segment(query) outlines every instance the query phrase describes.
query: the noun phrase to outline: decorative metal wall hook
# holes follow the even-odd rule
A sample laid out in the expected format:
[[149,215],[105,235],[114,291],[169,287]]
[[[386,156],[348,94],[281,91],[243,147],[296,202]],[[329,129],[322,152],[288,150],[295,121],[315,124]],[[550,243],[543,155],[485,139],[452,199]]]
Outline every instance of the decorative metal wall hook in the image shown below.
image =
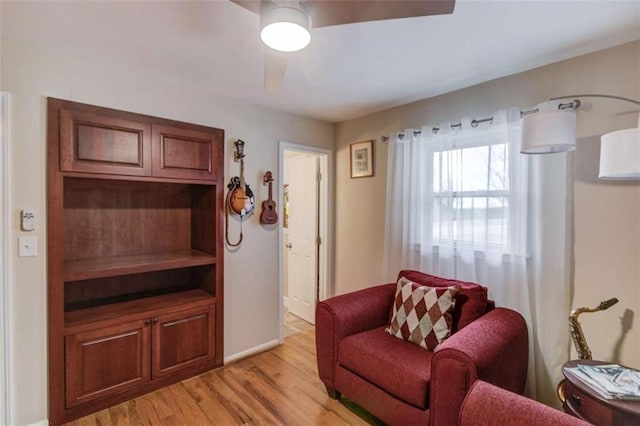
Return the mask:
[[244,158],[245,156],[244,152],[244,148],[245,142],[239,139],[234,142],[235,149],[234,156],[234,160],[237,161]]

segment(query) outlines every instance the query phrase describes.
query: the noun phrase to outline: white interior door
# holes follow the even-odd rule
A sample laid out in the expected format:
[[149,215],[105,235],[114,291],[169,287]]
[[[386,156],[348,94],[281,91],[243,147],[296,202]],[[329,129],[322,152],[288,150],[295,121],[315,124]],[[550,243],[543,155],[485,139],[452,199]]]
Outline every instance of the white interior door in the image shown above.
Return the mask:
[[289,243],[287,247],[289,251],[288,270],[288,308],[291,313],[313,324],[315,323],[315,311],[317,288],[317,248],[318,222],[317,157],[310,155],[302,155],[286,159],[289,189]]

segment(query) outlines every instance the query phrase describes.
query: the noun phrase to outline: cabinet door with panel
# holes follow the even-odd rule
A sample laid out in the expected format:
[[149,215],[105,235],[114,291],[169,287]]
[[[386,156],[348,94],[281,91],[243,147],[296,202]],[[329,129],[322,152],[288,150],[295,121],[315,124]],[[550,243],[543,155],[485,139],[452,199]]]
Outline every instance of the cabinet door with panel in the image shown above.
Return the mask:
[[135,385],[148,382],[150,378],[150,320],[141,320],[75,334],[67,336],[65,340],[66,372],[66,406],[71,407],[112,394]]
[[60,113],[60,167],[62,171],[128,175],[135,176],[151,176],[151,124],[128,120],[106,115],[98,115],[87,112],[62,109]]
[[153,318],[152,353],[152,378],[157,378],[202,362],[212,360],[215,354],[215,304],[170,313]]
[[218,180],[218,163],[219,147],[223,142],[222,132],[215,129],[209,132],[177,127],[158,125],[154,124],[152,128],[153,160],[153,176],[160,177],[206,180]]

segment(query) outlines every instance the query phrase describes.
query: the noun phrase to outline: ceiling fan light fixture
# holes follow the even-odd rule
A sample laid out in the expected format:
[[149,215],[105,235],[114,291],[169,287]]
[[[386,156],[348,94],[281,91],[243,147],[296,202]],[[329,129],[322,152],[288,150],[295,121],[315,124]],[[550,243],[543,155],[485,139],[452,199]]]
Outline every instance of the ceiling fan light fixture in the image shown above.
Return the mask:
[[310,30],[311,22],[308,14],[300,8],[288,6],[278,6],[264,10],[261,14],[261,27],[260,36],[265,45],[275,50],[283,52],[294,52],[302,49],[308,45],[311,39]]

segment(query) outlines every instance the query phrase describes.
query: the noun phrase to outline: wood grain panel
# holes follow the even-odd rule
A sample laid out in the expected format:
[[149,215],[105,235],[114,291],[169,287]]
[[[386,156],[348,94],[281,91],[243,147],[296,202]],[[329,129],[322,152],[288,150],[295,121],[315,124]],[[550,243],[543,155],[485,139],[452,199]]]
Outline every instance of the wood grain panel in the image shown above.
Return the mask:
[[170,126],[154,125],[152,129],[153,159],[153,175],[162,177],[185,178],[212,180],[218,180],[218,171],[217,166],[222,144],[221,132],[217,130],[206,132],[199,130],[174,127]]
[[67,385],[66,398],[67,408],[117,392],[122,388],[146,382],[150,379],[150,365],[149,326],[143,321],[136,322],[67,336],[66,341],[66,381]]
[[69,311],[86,308],[138,298],[164,294],[181,290],[185,291],[198,288],[200,284],[194,278],[190,267],[171,270],[104,278],[65,282],[65,310]]
[[64,171],[73,171],[95,173],[108,173],[145,176],[151,174],[151,126],[146,123],[79,111],[63,109],[60,113],[60,169]]
[[64,239],[63,224],[63,179],[59,171],[60,165],[60,148],[59,144],[60,124],[60,111],[63,105],[63,101],[47,98],[47,239],[48,321],[48,371],[49,419],[54,424],[58,423],[65,417],[65,362],[64,317],[63,258],[63,243]]
[[143,168],[142,149],[142,131],[134,132],[130,130],[124,130],[113,128],[98,127],[98,126],[79,123],[76,130],[77,136],[76,143],[77,161],[91,161]]
[[215,335],[214,304],[204,307],[181,311],[159,316],[153,319],[153,341],[152,374],[154,378],[169,374],[173,371],[189,365],[213,359],[214,355]]
[[200,140],[179,139],[175,137],[166,136],[162,138],[162,167],[166,168],[185,169],[203,172],[207,174],[211,173],[211,163],[212,141]]
[[217,222],[216,209],[216,188],[211,186],[193,185],[191,189],[191,201],[192,205],[191,214],[191,240],[192,248],[215,256],[217,252],[217,242],[222,239],[217,232],[216,226]]
[[159,183],[143,183],[66,178],[64,196],[64,257],[66,261],[92,258],[186,251],[191,249],[191,227],[190,190],[188,185]]
[[215,303],[213,296],[199,289],[190,290],[142,298],[116,303],[71,311],[65,313],[66,331],[68,335],[81,331],[114,325],[123,322],[125,317],[129,321],[134,321],[143,318],[161,315],[172,309],[185,309],[211,305]]
[[[191,276],[191,282],[196,284],[204,291],[216,297],[218,297],[221,291],[221,286],[216,285],[217,270],[219,267],[218,263],[215,265],[198,267],[196,268],[190,268]],[[216,319],[218,314],[216,312]]]
[[195,266],[210,265],[216,262],[215,257],[195,250],[126,256],[104,257],[68,261],[64,263],[64,275],[65,281],[71,281],[82,280],[156,271]]

